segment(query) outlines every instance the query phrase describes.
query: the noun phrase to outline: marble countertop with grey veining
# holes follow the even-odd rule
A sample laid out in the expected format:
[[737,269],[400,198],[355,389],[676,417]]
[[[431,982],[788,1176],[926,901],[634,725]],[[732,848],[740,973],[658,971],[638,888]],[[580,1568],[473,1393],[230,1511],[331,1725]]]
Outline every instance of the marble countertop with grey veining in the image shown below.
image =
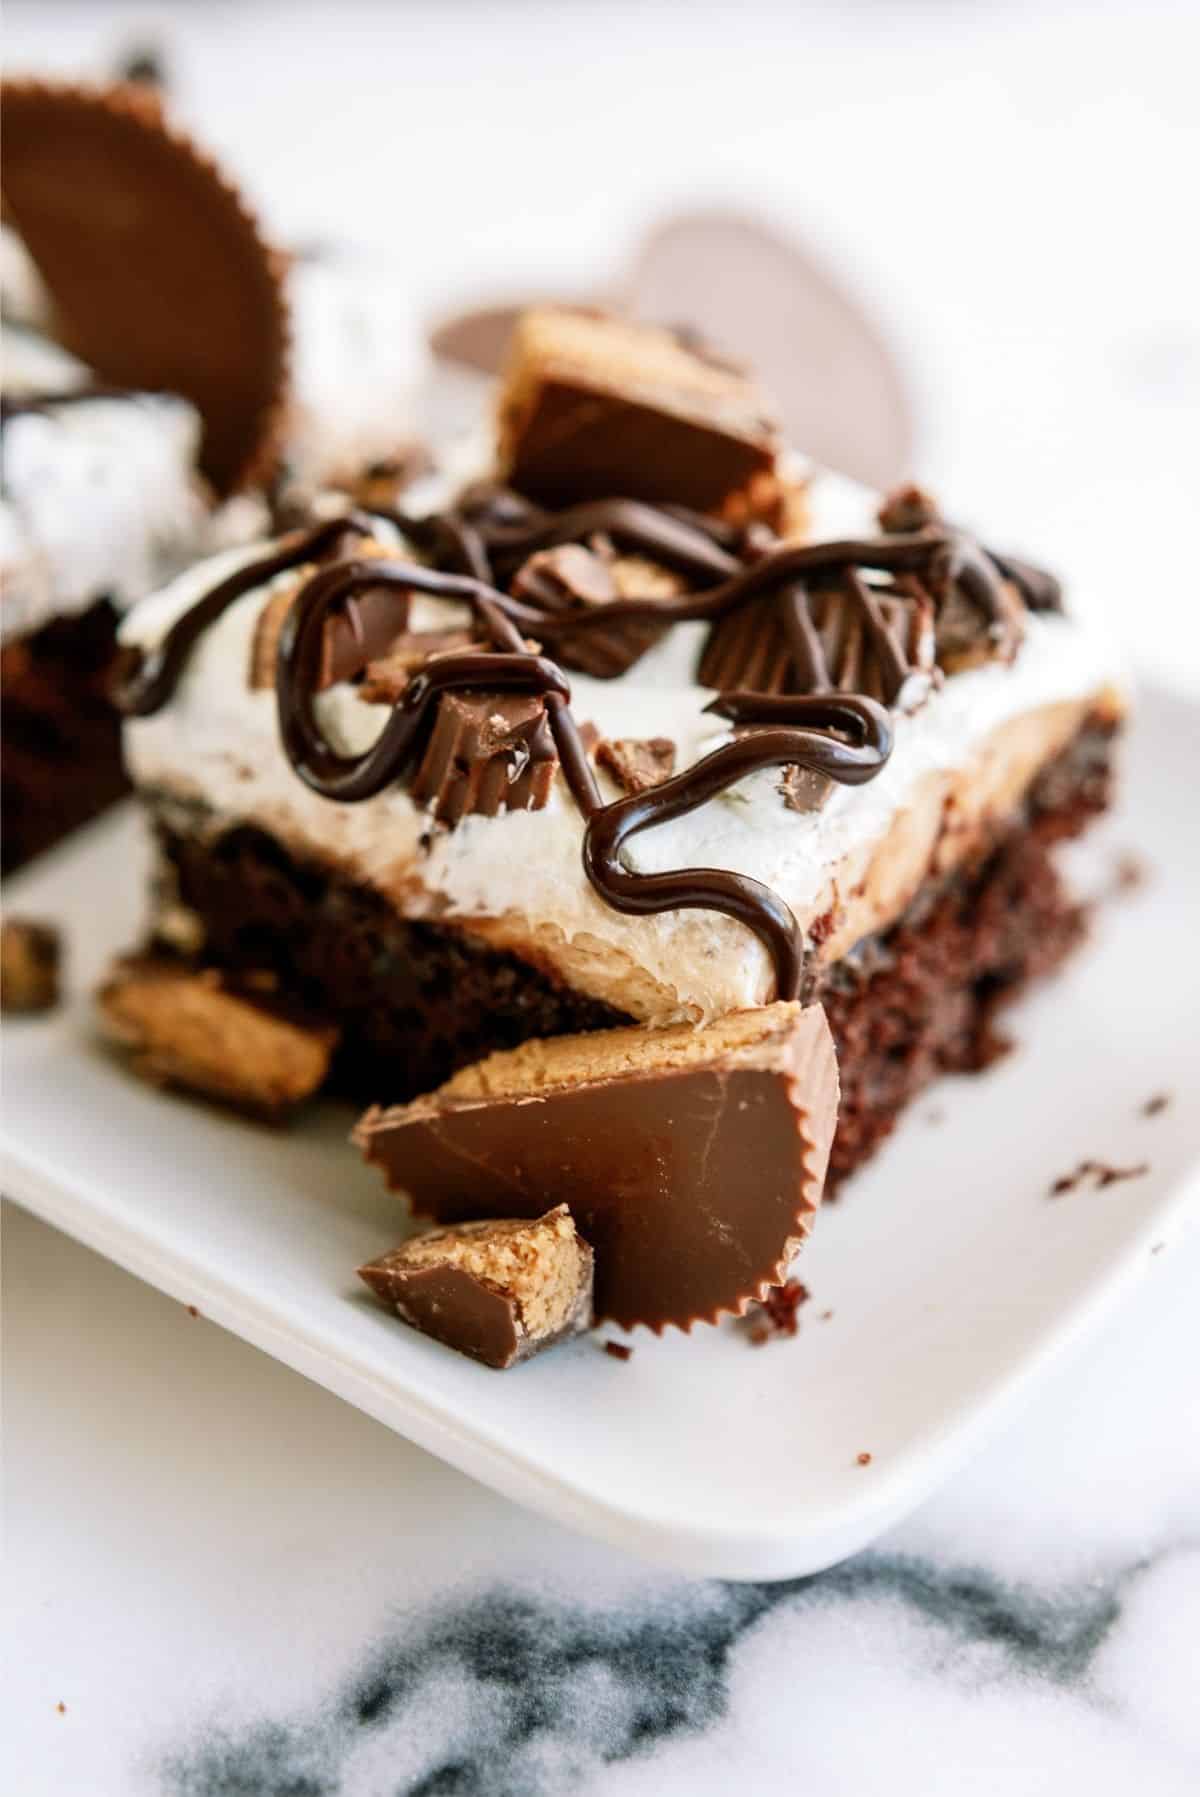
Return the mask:
[[1,1698],[6,1746],[25,1797],[72,1792],[103,1797],[651,1797],[713,1797],[745,1784],[811,1793],[1107,1793],[1190,1797],[1200,1783],[1200,1389],[1200,1229],[1171,1245],[1113,1324],[1055,1372],[1026,1411],[930,1502],[871,1550],[821,1575],[770,1585],[681,1580],[535,1520],[11,1205],[4,1212],[5,1443],[12,1658]]

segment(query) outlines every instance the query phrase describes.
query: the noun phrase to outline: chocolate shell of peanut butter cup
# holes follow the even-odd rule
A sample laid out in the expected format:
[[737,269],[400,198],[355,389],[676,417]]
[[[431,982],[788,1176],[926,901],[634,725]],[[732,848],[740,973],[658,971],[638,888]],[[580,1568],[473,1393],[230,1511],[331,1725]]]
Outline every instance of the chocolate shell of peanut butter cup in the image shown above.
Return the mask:
[[554,1204],[565,1203],[595,1254],[596,1320],[682,1329],[737,1313],[781,1280],[818,1207],[836,1118],[838,1081],[832,1040],[821,1008],[779,1003],[754,1012],[737,1013],[699,1031],[686,1026],[660,1031],[629,1028],[527,1043],[463,1070],[438,1091],[411,1104],[367,1113],[354,1134],[367,1159],[381,1167],[390,1187],[407,1193],[416,1213],[445,1224],[478,1217],[536,1217]]
[[237,190],[209,158],[164,121],[160,107],[128,86],[103,89],[28,80],[5,80],[2,90],[4,149],[2,177],[5,213],[21,236],[53,298],[56,335],[109,386],[178,394],[194,403],[204,422],[201,469],[219,495],[268,480],[277,459],[287,393],[289,337],[281,261],[270,249]]

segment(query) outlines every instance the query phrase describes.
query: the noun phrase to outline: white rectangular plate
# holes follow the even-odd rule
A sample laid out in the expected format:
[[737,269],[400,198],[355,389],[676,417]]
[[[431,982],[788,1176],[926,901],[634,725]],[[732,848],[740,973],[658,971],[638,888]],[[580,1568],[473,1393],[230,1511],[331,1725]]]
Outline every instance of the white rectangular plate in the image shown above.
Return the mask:
[[[403,1211],[345,1144],[351,1113],[326,1105],[289,1133],[275,1133],[139,1085],[92,1038],[87,995],[111,952],[137,938],[145,860],[138,821],[128,810],[102,822],[6,889],[6,908],[59,920],[71,945],[69,1001],[51,1017],[5,1028],[3,1189],[32,1210],[477,1478],[561,1521],[698,1574],[773,1578],[817,1569],[863,1546],[926,1495],[1015,1397],[1115,1300],[1182,1216],[1200,1161],[1196,1019],[1200,1012],[1200,837],[1194,825],[1200,709],[1159,693],[1146,694],[1128,749],[1124,802],[1094,837],[1080,869],[1092,884],[1111,883],[1120,855],[1136,854],[1150,878],[1104,909],[1094,943],[1063,976],[1011,1014],[1020,1049],[983,1078],[943,1083],[920,1102],[880,1157],[820,1219],[800,1270],[812,1293],[799,1337],[755,1349],[735,1324],[659,1340],[638,1331],[628,1363],[603,1354],[590,1339],[500,1376],[446,1351],[394,1321],[359,1288],[353,1269],[404,1234]],[[1146,1176],[1050,1199],[1051,1181],[1084,1159],[1151,1166]],[[1164,1113],[1147,1119],[1142,1104],[1158,1091],[1174,1096]]]

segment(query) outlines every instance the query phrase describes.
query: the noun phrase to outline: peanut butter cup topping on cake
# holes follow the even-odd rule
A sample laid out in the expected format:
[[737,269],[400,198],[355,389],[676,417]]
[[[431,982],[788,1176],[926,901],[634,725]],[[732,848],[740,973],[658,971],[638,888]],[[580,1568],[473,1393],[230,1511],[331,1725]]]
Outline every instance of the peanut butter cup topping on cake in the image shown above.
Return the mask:
[[183,135],[166,123],[158,100],[129,85],[103,89],[16,79],[3,82],[5,206],[51,296],[57,337],[93,370],[98,381],[117,389],[178,394],[194,403],[205,422],[200,466],[221,495],[268,479],[277,455],[287,386],[288,334],[281,264],[264,242],[258,225],[228,178]]

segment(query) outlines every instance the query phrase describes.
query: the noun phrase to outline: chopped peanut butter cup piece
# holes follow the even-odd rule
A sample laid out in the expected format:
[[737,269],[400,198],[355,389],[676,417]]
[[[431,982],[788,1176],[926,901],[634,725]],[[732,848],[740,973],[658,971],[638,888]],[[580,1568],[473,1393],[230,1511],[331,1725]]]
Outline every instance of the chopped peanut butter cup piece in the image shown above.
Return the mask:
[[59,1001],[60,935],[53,926],[33,919],[5,918],[0,928],[0,1010],[8,1014],[41,1014],[53,1009]]
[[613,495],[683,504],[740,518],[769,511],[777,501],[777,430],[756,384],[742,373],[686,345],[672,332],[600,315],[545,308],[524,313],[516,328],[499,408],[499,460],[511,485],[545,503],[558,504]]
[[838,692],[862,694],[903,712],[917,710],[938,682],[933,601],[915,585],[876,590],[850,569],[840,581],[793,588],[755,600],[727,614],[713,625],[700,660],[700,683],[719,691],[741,690],[767,694]]
[[[317,691],[358,676],[374,660],[388,656],[406,633],[410,608],[409,593],[393,585],[382,583],[357,594],[325,619],[322,631],[322,652],[317,677]],[[259,613],[251,648],[249,683],[252,690],[270,689],[275,683],[278,643],[285,619],[299,595],[313,577],[318,563],[300,569],[295,579],[273,594]],[[322,567],[340,558],[371,561],[391,555],[387,547],[347,524],[346,533],[320,561]]]
[[738,1312],[779,1283],[819,1204],[837,1109],[838,1080],[832,1041],[822,1009],[779,1002],[760,1010],[730,1015],[700,1031],[681,1026],[661,1031],[626,1028],[528,1043],[464,1069],[436,1092],[405,1106],[368,1111],[354,1134],[367,1159],[380,1166],[390,1186],[409,1193],[416,1213],[447,1223],[478,1215],[538,1217],[550,1200],[565,1204],[596,1253],[596,1317],[623,1325],[681,1326]]
[[[590,547],[571,542],[536,552],[518,569],[512,584],[512,595],[550,614],[596,610],[624,598],[658,599],[674,595],[685,588],[680,576],[640,556],[617,556],[611,544],[600,538]],[[667,627],[652,620],[624,618],[563,636],[554,646],[555,657],[565,666],[600,678],[616,678],[625,673],[663,634]]]
[[359,696],[364,702],[395,704],[402,696],[415,674],[429,662],[442,655],[480,647],[478,640],[468,630],[405,632],[396,638],[383,658],[368,663],[365,676],[359,688]]
[[315,1092],[326,1079],[338,1032],[291,1014],[254,993],[231,987],[215,971],[191,971],[161,960],[137,959],[121,963],[97,995],[101,1027],[111,1041],[130,1051],[132,1070],[152,1083],[179,1087],[275,1120]]
[[445,692],[438,701],[435,721],[410,789],[415,800],[428,803],[437,821],[452,825],[470,813],[493,816],[504,810],[539,810],[547,804],[558,762],[542,698],[535,696],[466,692]]
[[657,786],[673,774],[676,756],[675,744],[668,738],[656,737],[643,740],[629,738],[600,740],[594,755],[597,764],[606,770],[626,794],[636,794]]
[[490,1219],[465,1222],[417,1237],[359,1269],[359,1277],[406,1322],[447,1346],[500,1370],[591,1328],[594,1254],[579,1236],[568,1208],[561,1204],[537,1219]]

